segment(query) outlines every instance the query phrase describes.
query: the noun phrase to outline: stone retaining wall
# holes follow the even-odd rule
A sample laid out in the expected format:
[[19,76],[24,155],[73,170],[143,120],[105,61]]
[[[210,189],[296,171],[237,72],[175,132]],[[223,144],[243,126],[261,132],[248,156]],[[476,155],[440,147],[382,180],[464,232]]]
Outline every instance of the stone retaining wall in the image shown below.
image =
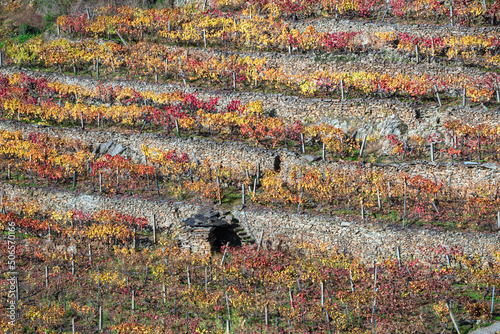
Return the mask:
[[477,166],[468,166],[456,163],[432,163],[424,161],[416,161],[412,163],[394,164],[365,164],[343,163],[328,161],[321,161],[309,162],[306,156],[284,149],[273,150],[253,147],[239,142],[216,142],[209,139],[189,138],[161,138],[155,134],[146,133],[140,134],[126,134],[104,131],[82,131],[78,129],[64,128],[57,128],[32,124],[26,124],[15,121],[0,122],[0,130],[12,131],[22,131],[26,134],[37,131],[55,137],[77,139],[94,146],[111,141],[129,148],[135,152],[135,157],[142,160],[141,146],[145,145],[166,151],[171,150],[188,154],[191,160],[193,152],[199,160],[209,159],[214,166],[220,165],[238,170],[240,166],[246,167],[247,163],[255,174],[258,162],[260,162],[262,171],[274,169],[278,156],[281,176],[286,179],[292,169],[298,167],[318,166],[318,168],[349,169],[365,168],[366,172],[373,170],[385,172],[391,174],[398,174],[401,170],[412,176],[420,175],[431,180],[435,176],[438,181],[448,185],[451,176],[452,186],[473,184],[480,182],[486,182],[495,183],[500,181],[500,170],[496,164],[484,164]]
[[[264,231],[264,244],[268,241],[276,245],[281,238],[286,244],[291,244],[293,240],[326,243],[330,249],[336,248],[353,256],[361,258],[363,262],[369,263],[394,255],[396,247],[400,246],[403,258],[408,259],[413,258],[422,261],[430,261],[435,258],[445,263],[444,254],[438,254],[436,250],[441,247],[448,249],[455,246],[469,255],[478,254],[486,264],[492,261],[492,252],[500,250],[500,240],[499,235],[450,232],[440,233],[423,229],[405,229],[372,225],[345,221],[337,217],[303,214],[293,214],[279,210],[265,210],[254,208],[244,209],[240,207],[234,207],[231,212],[255,239]],[[140,217],[147,217],[152,224],[152,213],[156,214],[156,220],[159,228],[166,229],[174,226],[197,212],[204,204],[194,205],[181,202],[165,201],[147,201],[142,199],[126,197],[108,197],[97,195],[88,195],[33,188],[23,188],[0,182],[0,192],[9,199],[18,198],[24,201],[36,200],[44,208],[63,211],[76,209],[88,212],[93,212],[104,209],[110,209]]]

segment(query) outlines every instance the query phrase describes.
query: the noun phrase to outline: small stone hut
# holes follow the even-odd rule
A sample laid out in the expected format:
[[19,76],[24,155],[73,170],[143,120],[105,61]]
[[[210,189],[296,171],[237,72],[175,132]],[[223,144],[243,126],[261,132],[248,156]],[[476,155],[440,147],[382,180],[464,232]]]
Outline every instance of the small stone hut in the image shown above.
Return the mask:
[[242,230],[237,221],[228,212],[220,213],[212,208],[204,208],[193,216],[182,221],[182,225],[179,232],[179,237],[182,249],[190,251],[197,254],[204,255],[214,252],[220,251],[222,246],[228,243],[233,246],[240,246],[243,242],[238,234]]

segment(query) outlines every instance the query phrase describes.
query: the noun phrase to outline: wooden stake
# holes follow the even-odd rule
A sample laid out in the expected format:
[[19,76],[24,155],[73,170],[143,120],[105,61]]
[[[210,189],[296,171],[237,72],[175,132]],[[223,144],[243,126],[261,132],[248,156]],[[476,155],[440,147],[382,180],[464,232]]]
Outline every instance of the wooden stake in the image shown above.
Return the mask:
[[440,98],[440,96],[438,92],[437,87],[435,84],[434,87],[435,92],[438,102],[438,103],[441,108],[442,104]]
[[344,86],[343,79],[341,79],[340,83],[341,97],[341,101],[344,101]]
[[174,123],[175,121],[176,133],[177,131],[176,135],[179,137],[180,137],[180,133],[178,121],[177,119],[175,119]]
[[462,334],[461,333],[459,326],[457,324],[454,316],[451,309],[451,302],[449,305],[447,301],[446,304],[446,305],[449,311],[450,317],[456,330],[458,334]]
[[208,270],[206,266],[205,267],[205,279],[204,281],[205,285],[204,283],[205,287],[205,293],[208,293]]
[[362,157],[363,153],[363,152],[366,148],[367,134],[365,134],[364,137],[360,150],[359,157]]
[[245,185],[243,182],[242,187],[242,204],[244,207],[245,203]]
[[349,273],[350,279],[351,291],[352,292],[354,292],[354,288],[352,275],[352,271],[350,268]]
[[103,307],[99,306],[99,331],[102,331],[103,326],[101,325],[103,325],[102,322],[102,308]]
[[220,266],[222,266],[224,262],[227,252],[228,247],[229,245],[229,241],[228,243],[227,241],[226,246],[224,250],[223,256],[221,260]]
[[401,265],[401,259],[400,248],[401,247],[397,246],[396,251],[398,263],[398,267],[402,266]]
[[154,214],[152,215],[153,225],[153,242],[155,245],[156,241],[156,215]]
[[405,226],[406,210],[407,195],[406,188],[406,181],[404,184],[404,202],[403,219],[403,229]]
[[494,308],[495,294],[495,287],[497,286],[493,286],[492,295],[492,300],[490,314],[493,315]]
[[324,306],[324,285],[323,281],[320,282],[321,296],[321,306]]
[[228,314],[228,318],[229,322],[231,320],[231,316],[229,303],[229,299],[227,293],[227,291],[225,291],[225,297],[227,309]]
[[89,262],[92,267],[92,257],[91,244],[88,244],[89,261]]

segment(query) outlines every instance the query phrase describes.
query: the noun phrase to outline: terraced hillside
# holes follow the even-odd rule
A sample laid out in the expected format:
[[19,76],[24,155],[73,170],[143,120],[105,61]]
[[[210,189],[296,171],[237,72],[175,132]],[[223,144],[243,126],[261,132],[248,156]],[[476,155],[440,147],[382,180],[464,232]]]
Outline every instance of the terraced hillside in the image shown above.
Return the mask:
[[[499,30],[496,25],[497,3],[469,1],[447,4],[427,2],[298,2],[252,2],[220,1],[151,9],[117,6],[97,7],[59,17],[53,26],[25,41],[10,38],[0,41],[0,219],[5,237],[1,247],[11,262],[2,261],[3,287],[10,292],[3,298],[2,326],[10,333],[106,332],[111,333],[284,333],[465,333],[500,320],[497,288],[500,282],[500,228],[499,167],[500,135]],[[3,6],[6,13],[19,7]]]

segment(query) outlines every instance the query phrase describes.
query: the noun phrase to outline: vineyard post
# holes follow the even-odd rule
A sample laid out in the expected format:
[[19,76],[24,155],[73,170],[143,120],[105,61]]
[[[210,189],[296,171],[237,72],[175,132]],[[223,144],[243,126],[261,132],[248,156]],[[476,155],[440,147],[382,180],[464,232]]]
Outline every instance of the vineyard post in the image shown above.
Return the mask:
[[178,122],[177,117],[174,122],[175,122],[176,131],[177,133],[176,132],[177,137],[180,137],[180,131]]
[[206,33],[206,30],[203,30],[204,47],[206,50],[207,46]]
[[419,51],[418,44],[415,45],[416,62],[418,65],[419,61]]
[[10,180],[11,176],[10,175],[11,173],[10,168],[10,164],[8,164],[7,171],[7,179]]
[[400,247],[398,246],[397,245],[396,252],[398,263],[398,267],[401,267],[401,258]]
[[246,184],[242,183],[242,204],[244,207],[245,203],[245,185]]
[[435,38],[431,38],[431,47],[432,57],[436,56],[435,55],[434,39]]
[[228,316],[228,320],[231,321],[231,315],[229,303],[229,300],[228,295],[226,290],[225,293],[225,299],[227,308]]
[[498,211],[497,214],[497,228],[500,235],[500,211]]
[[352,275],[352,271],[350,268],[349,273],[350,281],[351,291],[352,292],[354,292],[354,288]]
[[163,300],[164,304],[166,304],[166,287],[164,282],[162,286],[162,290]]
[[304,136],[303,133],[300,134],[301,141],[302,153],[306,153],[305,152]]
[[321,306],[324,306],[324,285],[323,281],[320,282],[321,296]]
[[233,89],[236,89],[236,77],[235,72],[232,73],[233,81]]
[[431,158],[431,162],[434,162],[434,143],[431,143],[430,146],[430,152]]
[[156,215],[154,214],[152,215],[153,225],[153,243],[156,243]]
[[478,150],[478,163],[481,163],[481,146],[479,132],[477,132],[477,136]]
[[189,290],[191,287],[191,277],[190,273],[189,266],[187,266],[187,278]]
[[450,4],[450,21],[452,27],[453,25],[453,6],[454,5]]
[[75,334],[75,319],[73,316],[72,321],[72,334]]
[[133,233],[133,248],[135,251],[136,245],[136,229],[134,226]]
[[216,182],[218,191],[218,197],[219,205],[223,204],[222,203],[222,198],[220,192],[221,188],[220,179],[220,178],[217,174],[216,178]]
[[227,249],[229,245],[229,242],[227,242],[224,250],[223,256],[221,260],[220,266],[222,266],[224,262],[227,252]]
[[291,44],[288,44],[288,53],[291,54],[292,52]]
[[208,270],[206,265],[205,268],[204,272],[205,276],[204,281],[205,293],[208,293]]
[[378,268],[379,267],[375,266],[374,281],[374,290],[376,291],[377,280],[377,276]]
[[103,307],[99,306],[99,331],[102,331],[102,308]]
[[381,202],[379,188],[377,188],[377,195],[378,207],[380,211],[381,209]]
[[364,137],[360,150],[359,155],[359,157],[362,157],[363,153],[363,152],[366,148],[367,134],[365,134]]
[[132,293],[131,298],[131,306],[133,312],[135,309],[135,290],[132,290],[131,293]]
[[448,254],[445,255],[447,262],[447,266],[450,267],[451,267],[451,265],[450,258]]
[[57,25],[57,35],[60,36],[60,25]]
[[462,106],[465,107],[466,105],[466,89],[464,86],[463,91],[463,101]]
[[361,210],[361,218],[364,223],[364,199],[362,198],[360,202]]
[[76,189],[77,179],[77,171],[75,170],[73,174],[73,190]]
[[92,257],[91,244],[88,245],[89,253],[89,261],[91,267],[92,265]]
[[493,315],[494,308],[495,292],[495,287],[497,286],[493,286],[492,295],[492,300],[490,314]]
[[261,179],[260,178],[260,172],[261,170],[260,166],[260,162],[258,162],[257,165],[257,180]]
[[406,213],[407,199],[406,182],[404,182],[404,202],[403,219],[403,229],[405,226]]
[[265,305],[265,310],[264,308],[265,314],[265,325],[268,326],[268,312],[267,305]]
[[74,260],[72,260],[71,263],[71,272],[74,277],[75,271]]
[[322,147],[322,159],[324,162],[326,153],[325,150],[325,143],[323,140]]
[[446,302],[446,305],[449,311],[450,317],[456,330],[458,334],[462,334],[461,333],[459,326],[457,324],[451,308],[451,301],[450,303]]
[[102,193],[102,173],[99,173],[99,192]]
[[439,106],[441,107],[442,105],[439,93],[437,89],[437,87],[435,84],[434,87],[435,92],[438,102]]
[[45,287],[48,288],[48,266],[45,266]]
[[340,82],[341,97],[341,101],[344,101],[344,86],[343,79],[341,79]]
[[96,57],[96,74],[98,81],[99,79],[99,57]]
[[226,320],[226,334],[229,334],[230,332],[230,320]]
[[257,179],[258,181],[257,176],[254,180],[253,194],[255,195],[256,193],[257,181]]

